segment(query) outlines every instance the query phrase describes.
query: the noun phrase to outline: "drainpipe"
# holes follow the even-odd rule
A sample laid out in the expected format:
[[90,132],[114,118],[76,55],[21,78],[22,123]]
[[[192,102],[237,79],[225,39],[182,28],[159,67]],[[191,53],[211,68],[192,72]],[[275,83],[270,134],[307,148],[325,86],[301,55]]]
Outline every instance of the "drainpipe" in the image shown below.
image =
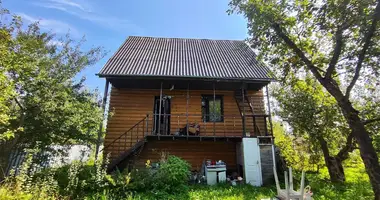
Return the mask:
[[188,109],[189,105],[189,83],[188,81],[187,88],[186,103],[186,125],[187,123],[186,128],[187,139],[188,139],[189,133],[189,118],[188,120],[189,115],[188,113],[189,107]]
[[271,111],[270,102],[269,93],[268,86],[266,85],[267,101],[268,105],[269,119],[270,127],[271,131],[271,135],[273,138],[273,127],[271,115]]
[[95,154],[95,160],[99,159],[98,158],[99,150],[101,143],[102,134],[103,124],[106,117],[105,111],[105,107],[107,103],[107,98],[109,86],[109,81],[107,78],[106,80],[104,92],[102,103],[102,112],[103,114],[102,119],[100,123],[99,128],[97,140]]
[[158,125],[158,134],[157,132],[158,136],[158,140],[159,138],[159,137],[161,130],[161,115],[162,109],[161,111],[162,105],[163,89],[163,82],[161,82],[160,91],[160,95],[159,110]]
[[243,113],[242,112],[243,116],[242,118],[243,130],[243,137],[246,137],[246,122],[245,107],[244,105],[245,101],[245,83],[242,83],[241,91],[242,97]]
[[213,129],[214,141],[215,139],[215,127],[216,129],[215,120],[215,105],[216,101],[215,86],[215,82],[213,82]]

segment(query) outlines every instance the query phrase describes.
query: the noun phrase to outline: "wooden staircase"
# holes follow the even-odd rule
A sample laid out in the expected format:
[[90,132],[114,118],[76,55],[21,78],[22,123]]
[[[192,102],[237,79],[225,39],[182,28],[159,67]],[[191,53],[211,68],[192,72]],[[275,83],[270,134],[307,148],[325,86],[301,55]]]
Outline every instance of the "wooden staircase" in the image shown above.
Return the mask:
[[[238,89],[240,90],[235,90],[234,93],[235,99],[241,115],[242,119],[243,126],[244,126],[244,122],[247,128],[252,127],[253,131],[256,135],[261,135],[261,131],[256,122],[254,107],[250,99],[246,90],[244,89]],[[244,113],[245,115],[245,123],[244,120]]]

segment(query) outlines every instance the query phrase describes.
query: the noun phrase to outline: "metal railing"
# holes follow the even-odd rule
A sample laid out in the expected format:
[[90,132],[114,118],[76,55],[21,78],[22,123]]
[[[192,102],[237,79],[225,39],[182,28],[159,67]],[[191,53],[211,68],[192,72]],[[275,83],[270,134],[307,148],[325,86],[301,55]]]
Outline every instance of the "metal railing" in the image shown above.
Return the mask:
[[[189,133],[189,129],[190,125],[199,125],[199,131],[198,136],[237,136],[241,137],[248,136],[266,136],[271,135],[271,131],[268,123],[269,115],[261,114],[263,115],[245,115],[246,125],[246,133],[244,133],[243,122],[242,124],[243,118],[241,115],[221,115],[216,117],[215,115],[189,114],[150,114],[152,117],[152,123],[153,128],[150,129],[153,130],[146,133],[149,135],[171,135],[194,136],[194,133]],[[211,116],[214,118],[212,119],[219,118],[223,120],[217,121],[207,121],[207,116]],[[162,124],[159,126],[155,124],[160,120]],[[169,124],[169,127],[165,126],[165,124]],[[161,119],[157,119],[160,115]],[[183,133],[185,130],[185,134]]]
[[111,158],[114,158],[130,149],[137,143],[143,140],[144,140],[145,133],[148,131],[149,121],[149,117],[148,115],[134,125],[111,142],[106,145],[105,146],[101,151],[105,151],[109,153],[111,153]]
[[[272,134],[267,122],[268,122],[269,115],[246,115],[245,118],[246,122],[245,133],[243,131],[243,119],[241,115],[219,115],[220,121],[206,121],[207,115],[197,114],[148,114],[134,125],[111,142],[106,145],[101,151],[105,151],[111,154],[111,159],[115,158],[132,148],[139,142],[145,139],[145,136],[177,136],[192,137],[196,136],[201,137],[238,137],[267,136]],[[163,123],[169,124],[169,126],[158,126],[157,124],[159,120]]]

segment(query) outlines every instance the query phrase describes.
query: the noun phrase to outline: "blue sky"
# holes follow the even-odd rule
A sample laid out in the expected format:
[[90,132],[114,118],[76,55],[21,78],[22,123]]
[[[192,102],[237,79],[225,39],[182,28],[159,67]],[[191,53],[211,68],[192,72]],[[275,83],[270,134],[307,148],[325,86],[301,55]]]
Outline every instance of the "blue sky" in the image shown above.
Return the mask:
[[108,52],[106,56],[95,65],[82,72],[79,76],[86,76],[86,85],[92,89],[98,88],[102,92],[104,88],[104,79],[100,79],[95,75],[129,35],[147,36],[193,38],[222,39],[233,39],[244,40],[247,36],[246,20],[240,15],[229,15],[225,12],[228,8],[228,0],[161,0],[141,1],[113,0],[109,1],[101,0],[3,0],[3,6],[12,12],[21,16],[25,22],[30,23],[34,21],[39,21],[42,29],[56,33],[58,37],[64,35],[69,31],[72,37],[78,40],[84,35],[87,41],[83,47],[85,49],[94,46],[102,46]]

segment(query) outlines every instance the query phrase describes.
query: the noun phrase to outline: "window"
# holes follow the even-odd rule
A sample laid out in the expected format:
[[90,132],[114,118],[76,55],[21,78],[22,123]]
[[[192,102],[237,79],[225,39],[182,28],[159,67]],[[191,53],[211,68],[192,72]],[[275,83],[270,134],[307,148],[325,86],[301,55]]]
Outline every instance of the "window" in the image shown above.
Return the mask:
[[223,99],[221,95],[216,95],[215,98],[215,102],[214,100],[214,96],[212,95],[202,95],[202,121],[205,122],[223,122]]

